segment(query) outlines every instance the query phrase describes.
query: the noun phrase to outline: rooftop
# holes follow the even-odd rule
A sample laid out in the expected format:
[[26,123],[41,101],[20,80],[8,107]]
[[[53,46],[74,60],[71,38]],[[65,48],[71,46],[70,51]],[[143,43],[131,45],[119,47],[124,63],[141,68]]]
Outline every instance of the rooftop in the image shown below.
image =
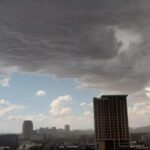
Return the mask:
[[106,99],[112,97],[114,97],[125,98],[129,95],[124,95],[126,94],[122,95],[124,94],[120,95],[102,95],[101,98],[98,98],[94,97],[94,99]]

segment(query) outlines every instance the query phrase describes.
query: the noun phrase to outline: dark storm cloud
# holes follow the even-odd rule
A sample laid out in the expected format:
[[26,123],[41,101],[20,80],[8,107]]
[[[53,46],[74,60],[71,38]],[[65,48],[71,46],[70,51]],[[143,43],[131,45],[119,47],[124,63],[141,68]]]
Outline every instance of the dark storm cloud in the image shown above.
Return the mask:
[[[37,72],[54,74],[59,77],[71,78],[75,78],[82,82],[82,86],[94,87],[106,90],[132,92],[137,91],[146,86],[149,81],[150,72],[148,68],[150,64],[149,57],[150,54],[149,49],[150,45],[149,44],[150,34],[148,29],[150,24],[148,20],[150,11],[149,10],[150,1],[148,2],[137,0],[59,0],[24,0],[26,1],[16,0],[11,1],[7,0],[2,0],[0,3],[0,62],[1,70],[10,67],[16,67],[25,72]],[[117,30],[126,30],[129,34],[131,30],[142,37],[143,42],[139,44],[133,42],[126,51],[120,51],[120,50],[124,43],[116,37]]]

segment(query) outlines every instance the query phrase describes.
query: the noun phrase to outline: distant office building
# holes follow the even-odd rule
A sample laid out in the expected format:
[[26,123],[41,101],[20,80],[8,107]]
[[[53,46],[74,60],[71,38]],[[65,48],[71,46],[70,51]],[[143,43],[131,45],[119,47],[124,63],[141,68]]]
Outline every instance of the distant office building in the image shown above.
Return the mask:
[[14,134],[3,134],[5,135],[0,135],[0,147],[3,147],[1,146],[5,147],[8,146],[12,148],[10,149],[16,149],[16,148],[19,144],[18,136]]
[[33,125],[32,121],[28,120],[27,120],[23,122],[23,132],[22,130],[23,134],[23,135],[25,139],[29,139],[33,132]]
[[149,145],[150,145],[150,135],[143,135],[141,138],[144,143],[144,144]]
[[70,125],[65,125],[65,131],[66,133],[70,132]]
[[93,99],[94,107],[94,115],[95,129],[95,133],[97,145],[97,149],[100,150],[115,150],[128,149],[129,145],[129,136],[128,121],[127,108],[127,104],[126,99],[127,95],[104,95],[100,98],[95,98]]

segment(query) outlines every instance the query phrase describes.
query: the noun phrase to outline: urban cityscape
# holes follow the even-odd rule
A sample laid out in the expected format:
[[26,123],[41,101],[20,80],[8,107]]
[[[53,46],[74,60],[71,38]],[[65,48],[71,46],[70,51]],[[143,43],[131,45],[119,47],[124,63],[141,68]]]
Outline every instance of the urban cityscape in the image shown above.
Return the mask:
[[124,150],[150,150],[150,133],[133,133],[133,132],[129,134],[128,120],[127,103],[127,95],[102,95],[101,98],[93,97],[94,114],[94,118],[95,130],[71,130],[70,125],[66,124],[63,129],[57,129],[56,127],[48,128],[42,128],[34,130],[34,126],[32,120],[24,120],[22,127],[22,134],[6,134],[0,135],[0,143],[1,149],[7,150],[64,150],[68,149],[69,150]]
[[0,150],[150,150],[150,0],[0,0]]

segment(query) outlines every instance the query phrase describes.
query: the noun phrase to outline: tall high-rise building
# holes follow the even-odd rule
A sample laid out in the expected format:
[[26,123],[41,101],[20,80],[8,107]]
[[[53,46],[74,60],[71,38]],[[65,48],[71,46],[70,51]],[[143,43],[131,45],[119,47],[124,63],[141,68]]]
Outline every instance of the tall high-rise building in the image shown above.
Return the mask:
[[33,132],[33,125],[32,121],[28,120],[25,120],[23,123],[23,131],[22,132],[25,139],[29,139]]
[[97,147],[98,150],[115,150],[128,149],[129,143],[129,135],[128,122],[127,103],[126,99],[127,95],[104,95],[100,97],[102,98],[93,98],[94,108],[94,116],[95,128],[95,132]]

